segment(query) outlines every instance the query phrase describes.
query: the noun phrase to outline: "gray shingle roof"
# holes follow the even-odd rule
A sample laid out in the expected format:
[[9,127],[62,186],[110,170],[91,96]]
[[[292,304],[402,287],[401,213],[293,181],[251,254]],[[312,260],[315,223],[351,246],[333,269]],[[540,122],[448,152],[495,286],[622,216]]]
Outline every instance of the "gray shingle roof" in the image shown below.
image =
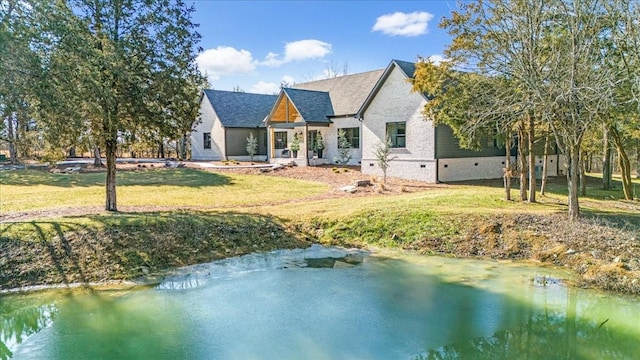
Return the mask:
[[391,61],[394,62],[401,68],[408,78],[413,78],[414,76],[415,70],[416,68],[416,64],[412,62],[408,62],[395,59]]
[[270,112],[277,98],[277,95],[268,95],[238,92],[214,90],[204,90],[205,95],[213,107],[224,127],[232,128],[255,127],[264,127],[263,121]]
[[[384,69],[355,74],[321,80],[293,85],[293,89],[300,89],[324,92],[329,94],[333,108],[334,116],[354,115],[362,105],[380,77],[383,73]],[[303,111],[297,103],[298,110]]]
[[333,115],[334,113],[329,93],[322,91],[315,91],[290,88],[284,88],[283,90],[295,106],[304,120],[307,122],[330,122],[328,117]]

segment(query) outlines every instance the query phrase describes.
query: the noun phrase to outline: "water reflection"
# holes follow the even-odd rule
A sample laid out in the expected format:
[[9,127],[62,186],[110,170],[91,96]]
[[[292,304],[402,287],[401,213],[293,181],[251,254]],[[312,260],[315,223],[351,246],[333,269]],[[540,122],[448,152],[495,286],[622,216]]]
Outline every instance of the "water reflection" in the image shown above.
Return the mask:
[[[315,249],[252,255],[175,271],[154,288],[123,292],[91,292],[54,297],[48,304],[40,298],[24,298],[21,306],[11,305],[12,297],[0,298],[0,310],[10,318],[28,308],[41,309],[40,330],[23,331],[19,320],[3,321],[3,342],[21,332],[20,343],[9,349],[20,359],[57,359],[80,358],[125,359],[149,358],[158,359],[295,359],[300,358],[383,359],[468,359],[555,358],[578,359],[633,358],[640,338],[640,306],[636,298],[615,297],[600,293],[568,288],[556,281],[533,282],[538,277],[562,277],[562,273],[520,264],[499,265],[493,262],[404,256],[366,256],[354,264],[336,260],[345,256],[344,251]],[[8,333],[5,337],[5,326],[12,328]]]
[[11,358],[17,346],[21,344],[29,337],[52,324],[58,313],[58,307],[54,304],[33,304],[33,297],[28,297],[16,295],[11,297],[0,297],[0,360],[5,360]]

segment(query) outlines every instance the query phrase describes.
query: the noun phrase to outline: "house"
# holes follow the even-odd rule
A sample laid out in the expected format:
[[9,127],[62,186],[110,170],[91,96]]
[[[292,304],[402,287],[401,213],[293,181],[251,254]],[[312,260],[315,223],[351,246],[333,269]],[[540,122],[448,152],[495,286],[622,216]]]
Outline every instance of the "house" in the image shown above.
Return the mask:
[[[377,147],[388,137],[391,142],[391,160],[386,175],[400,178],[424,181],[431,183],[501,178],[505,164],[506,149],[494,139],[488,139],[486,145],[478,151],[461,148],[450,127],[442,124],[434,126],[433,122],[425,118],[422,111],[428,99],[426,95],[412,91],[411,79],[415,71],[415,63],[393,60],[385,70],[356,115],[362,122],[362,136],[363,148],[361,162],[361,170],[363,174],[382,175],[375,153]],[[548,175],[557,176],[558,155],[554,152],[549,158]],[[510,153],[515,163],[515,148]],[[543,159],[537,158],[536,165]]]
[[[201,122],[192,134],[192,159],[213,160],[232,157],[246,158],[246,138],[251,131],[259,135],[261,158],[273,163],[294,163],[301,167],[337,163],[339,159],[338,133],[343,133],[350,144],[350,158],[347,164],[361,166],[362,173],[378,176],[382,175],[376,156],[376,149],[388,138],[391,142],[391,161],[387,170],[388,176],[433,183],[498,178],[502,178],[507,150],[494,139],[487,139],[486,144],[480,151],[462,149],[451,128],[442,124],[436,126],[422,114],[424,106],[429,99],[426,95],[412,91],[411,79],[415,71],[415,63],[394,60],[384,69],[299,84],[283,89],[275,96],[206,90],[202,99]],[[558,156],[555,151],[548,159],[548,175],[555,176],[559,173]],[[536,169],[542,167],[541,158],[536,158]],[[515,150],[511,148],[510,155],[515,164]]]
[[247,139],[251,133],[258,141],[257,155],[253,159],[260,160],[267,160],[267,132],[263,121],[272,108],[277,96],[226,91],[212,90],[204,90],[201,99],[199,120],[191,133],[191,159],[196,160],[224,160],[228,159],[249,160],[247,149]]
[[[384,70],[378,70],[298,84],[290,88],[283,88],[265,121],[268,131],[269,146],[268,157],[272,163],[294,162],[300,166],[335,163],[338,152],[338,131],[343,131],[351,146],[349,165],[359,165],[363,146],[361,135],[361,123],[355,115],[381,76]],[[295,152],[290,149],[295,137],[301,149]],[[321,150],[317,145],[322,142]]]

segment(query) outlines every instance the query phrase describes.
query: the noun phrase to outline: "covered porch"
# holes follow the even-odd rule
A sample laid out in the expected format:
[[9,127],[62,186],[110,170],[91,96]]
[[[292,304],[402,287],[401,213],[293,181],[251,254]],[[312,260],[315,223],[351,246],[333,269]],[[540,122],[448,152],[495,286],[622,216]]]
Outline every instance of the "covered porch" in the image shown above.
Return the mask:
[[[268,137],[268,159],[272,163],[288,164],[292,162],[299,166],[313,166],[331,163],[327,155],[325,138],[331,123],[327,115],[327,102],[330,105],[327,93],[285,88],[281,92],[270,114],[265,120]],[[305,111],[303,110],[322,106],[323,111]]]
[[305,123],[291,123],[289,124],[275,124],[268,127],[269,147],[269,159],[270,163],[288,164],[292,162],[299,166],[313,166],[327,164],[331,163],[328,158],[326,149],[319,149],[317,144],[321,143],[326,147],[324,139],[328,125],[318,126],[311,126]]

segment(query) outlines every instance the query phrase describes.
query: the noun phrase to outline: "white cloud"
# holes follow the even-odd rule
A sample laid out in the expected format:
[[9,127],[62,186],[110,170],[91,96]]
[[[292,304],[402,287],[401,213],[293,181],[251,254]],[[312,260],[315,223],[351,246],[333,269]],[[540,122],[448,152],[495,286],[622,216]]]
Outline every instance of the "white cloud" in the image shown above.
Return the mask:
[[281,65],[285,62],[281,59],[277,59],[279,54],[271,52],[269,52],[266,56],[264,61],[260,62],[260,65],[263,65],[272,67],[276,67]]
[[309,59],[317,59],[323,57],[331,52],[332,45],[328,43],[318,40],[310,39],[308,40],[303,40],[290,42],[285,45],[285,53],[284,60],[287,62],[304,60]]
[[209,76],[210,80],[215,80],[220,78],[220,76],[234,74],[246,74],[254,71],[257,63],[250,52],[246,50],[238,50],[232,47],[223,46],[219,46],[214,49],[209,49],[198,55],[196,61],[201,71]]
[[378,17],[376,22],[371,31],[380,31],[385,34],[395,36],[408,36],[408,37],[421,35],[427,33],[427,27],[428,23],[433,17],[433,15],[427,12],[417,12],[407,13],[398,12],[391,14],[386,14]]
[[292,78],[294,77],[288,75],[284,75],[282,78],[282,82],[287,84],[290,85],[294,85],[296,82],[295,78]]
[[432,55],[427,58],[432,61],[434,64],[438,65],[442,62],[444,61],[448,61],[450,59],[445,58],[443,55],[437,54],[436,55]]
[[277,67],[290,62],[322,58],[331,52],[332,45],[323,41],[312,39],[308,39],[306,40],[302,40],[290,42],[285,44],[284,54],[283,58],[279,58],[280,54],[272,52],[268,53],[263,61],[259,62],[259,65],[273,67]]
[[275,83],[271,83],[262,81],[259,81],[259,82],[253,85],[249,92],[253,93],[266,94],[278,94],[280,90],[280,85]]
[[278,94],[280,91],[281,84],[285,83],[289,85],[289,86],[295,84],[295,79],[288,75],[282,77],[280,84],[272,83],[263,81],[259,81],[259,82],[253,85],[249,92],[254,93],[267,94],[271,95],[272,94]]

